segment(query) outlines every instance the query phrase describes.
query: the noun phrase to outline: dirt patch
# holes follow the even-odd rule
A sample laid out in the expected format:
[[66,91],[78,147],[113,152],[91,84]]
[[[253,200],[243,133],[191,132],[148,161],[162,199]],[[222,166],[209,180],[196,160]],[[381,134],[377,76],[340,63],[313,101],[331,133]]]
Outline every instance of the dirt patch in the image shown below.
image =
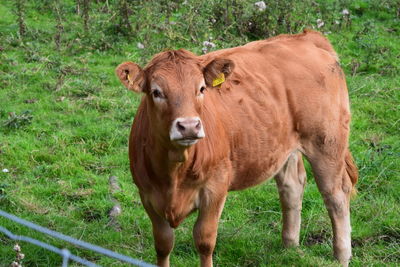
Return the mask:
[[323,230],[317,233],[311,233],[306,237],[305,244],[307,246],[311,246],[313,245],[326,243],[327,241],[331,239],[331,237],[326,230]]
[[99,221],[100,220],[105,217],[104,211],[103,213],[102,211],[92,208],[86,208],[82,210],[81,215],[83,219],[87,222]]

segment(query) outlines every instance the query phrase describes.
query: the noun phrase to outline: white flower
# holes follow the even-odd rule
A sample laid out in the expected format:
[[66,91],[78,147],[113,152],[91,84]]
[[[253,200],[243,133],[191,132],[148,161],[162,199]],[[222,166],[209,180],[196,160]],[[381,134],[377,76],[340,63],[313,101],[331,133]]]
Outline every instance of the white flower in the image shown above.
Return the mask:
[[340,23],[340,21],[336,20],[335,19],[335,24],[339,25]]
[[208,52],[208,49],[205,47],[202,48],[202,53],[205,54]]
[[138,42],[137,45],[138,48],[140,49],[144,49],[145,47],[142,43]]
[[254,3],[254,6],[260,11],[264,11],[266,9],[266,5],[264,1],[261,1]]
[[349,10],[347,9],[343,9],[341,13],[346,16],[347,15],[349,15]]
[[214,48],[217,46],[215,44],[209,41],[204,41],[203,44],[203,46],[207,48],[207,47],[210,48]]
[[16,244],[13,249],[17,252],[20,252],[21,250],[20,246],[17,244]]
[[320,19],[317,19],[316,23],[317,21],[317,28],[320,28],[324,26],[324,22]]
[[2,172],[7,173],[9,172],[9,170],[5,168],[2,170]]

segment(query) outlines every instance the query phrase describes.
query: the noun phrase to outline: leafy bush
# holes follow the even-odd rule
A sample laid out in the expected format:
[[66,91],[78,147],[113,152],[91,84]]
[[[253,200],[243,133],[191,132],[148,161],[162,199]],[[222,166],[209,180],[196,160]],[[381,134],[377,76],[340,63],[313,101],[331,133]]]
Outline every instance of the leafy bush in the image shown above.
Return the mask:
[[[199,53],[241,44],[254,40],[266,38],[282,33],[299,33],[305,28],[314,28],[326,33],[338,33],[353,26],[353,21],[372,12],[378,14],[378,20],[392,21],[392,26],[389,30],[395,32],[399,31],[399,16],[398,1],[350,1],[346,0],[336,1],[265,1],[262,9],[252,0],[219,1],[215,0],[205,1],[200,0],[186,1],[144,1],[121,0],[117,1],[90,1],[89,8],[85,8],[86,1],[38,1],[26,3],[26,13],[24,42],[15,41],[8,35],[6,42],[16,45],[27,46],[26,60],[32,62],[47,59],[38,53],[37,47],[28,43],[38,38],[53,42],[58,51],[72,55],[76,55],[92,51],[114,51],[118,53],[121,48],[140,55],[139,63],[145,64],[153,54],[168,48],[193,47],[194,52]],[[387,30],[374,27],[374,21],[365,23],[364,28],[357,29],[358,33],[354,40],[359,47],[362,57],[351,64],[350,69],[360,72],[369,72],[379,70],[385,75],[394,75],[400,66],[389,58],[393,56],[390,47],[378,45],[374,39],[377,31]],[[41,28],[33,25],[28,18],[45,12],[52,17],[49,28]],[[67,17],[73,17],[73,21],[67,21]],[[53,8],[45,9],[46,5]]]

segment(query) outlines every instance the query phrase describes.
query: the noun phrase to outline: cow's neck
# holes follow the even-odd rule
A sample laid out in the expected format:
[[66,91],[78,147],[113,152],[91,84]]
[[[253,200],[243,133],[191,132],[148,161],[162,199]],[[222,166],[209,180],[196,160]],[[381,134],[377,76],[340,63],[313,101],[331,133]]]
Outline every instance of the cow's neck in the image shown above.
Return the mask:
[[174,165],[179,164],[188,160],[188,149],[169,149],[168,152],[168,160],[170,165]]
[[[163,146],[158,143],[154,143],[146,148],[146,155],[152,164],[147,167],[150,180],[148,184],[150,189],[149,192],[154,196],[149,198],[153,207],[159,215],[163,217],[169,222],[172,227],[177,227],[180,223],[190,212],[194,210],[197,196],[199,190],[190,183],[186,183],[186,180],[193,176],[188,171],[191,165],[191,160],[193,160],[193,148],[181,149],[173,149]],[[191,186],[187,187],[188,184]]]
[[152,167],[158,177],[157,178],[166,182],[169,183],[173,180],[180,180],[180,176],[184,175],[185,171],[190,165],[190,164],[193,159],[193,147],[187,148],[178,148],[171,146],[167,143],[159,139],[154,139],[151,146],[149,147],[148,154],[152,163]]

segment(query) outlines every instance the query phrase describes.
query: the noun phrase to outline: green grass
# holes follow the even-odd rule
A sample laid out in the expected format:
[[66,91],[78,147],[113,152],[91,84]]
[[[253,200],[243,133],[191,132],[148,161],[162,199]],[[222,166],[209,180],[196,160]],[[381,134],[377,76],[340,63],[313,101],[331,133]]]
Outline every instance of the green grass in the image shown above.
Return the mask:
[[[127,152],[127,139],[140,97],[125,90],[114,75],[115,66],[127,59],[144,64],[155,53],[167,48],[186,48],[200,54],[203,41],[212,37],[218,49],[243,44],[252,40],[288,30],[297,32],[303,27],[315,26],[317,17],[324,19],[325,25],[321,30],[325,31],[339,54],[347,77],[353,115],[350,145],[360,171],[357,197],[352,201],[353,255],[352,266],[398,266],[400,262],[400,86],[400,44],[399,40],[400,22],[396,9],[396,1],[319,1],[317,7],[309,1],[291,6],[297,10],[290,19],[279,4],[271,4],[270,18],[275,21],[281,13],[284,21],[279,25],[271,24],[251,30],[243,29],[247,22],[261,23],[266,14],[255,13],[252,1],[240,1],[224,15],[225,3],[194,1],[187,5],[166,1],[142,1],[131,7],[133,14],[131,18],[133,30],[130,36],[118,28],[115,3],[110,3],[110,12],[100,12],[106,2],[92,3],[90,30],[84,34],[81,17],[74,13],[74,1],[62,1],[63,28],[60,52],[54,44],[55,18],[50,6],[54,6],[53,1],[30,1],[26,9],[27,36],[20,38],[11,0],[0,3],[0,159],[0,170],[7,168],[10,172],[0,172],[0,209],[62,233],[150,262],[155,260],[150,222],[143,208],[129,172]],[[330,221],[308,167],[308,184],[305,191],[302,216],[301,247],[294,249],[284,249],[280,238],[281,218],[277,190],[273,181],[245,191],[230,193],[219,225],[219,233],[214,258],[216,266],[338,266],[332,255]],[[171,258],[172,266],[197,266],[198,260],[191,234],[195,216],[190,216],[176,231],[175,247]],[[66,246],[76,254],[106,266],[123,266],[115,261],[44,236],[0,218],[0,224],[17,234],[27,235],[60,247]],[[21,243],[25,266],[57,266],[62,262],[59,256],[25,243]],[[0,234],[0,266],[8,266],[15,257],[12,247],[16,243]],[[121,232],[108,226],[108,211],[113,205],[112,196],[121,203],[123,213],[118,219]],[[122,191],[111,196],[107,182],[110,175],[117,175]],[[350,24],[344,25],[341,12],[344,7],[350,10]],[[145,49],[137,49],[137,42],[144,43]],[[334,22],[335,18],[342,22],[338,27]]]

